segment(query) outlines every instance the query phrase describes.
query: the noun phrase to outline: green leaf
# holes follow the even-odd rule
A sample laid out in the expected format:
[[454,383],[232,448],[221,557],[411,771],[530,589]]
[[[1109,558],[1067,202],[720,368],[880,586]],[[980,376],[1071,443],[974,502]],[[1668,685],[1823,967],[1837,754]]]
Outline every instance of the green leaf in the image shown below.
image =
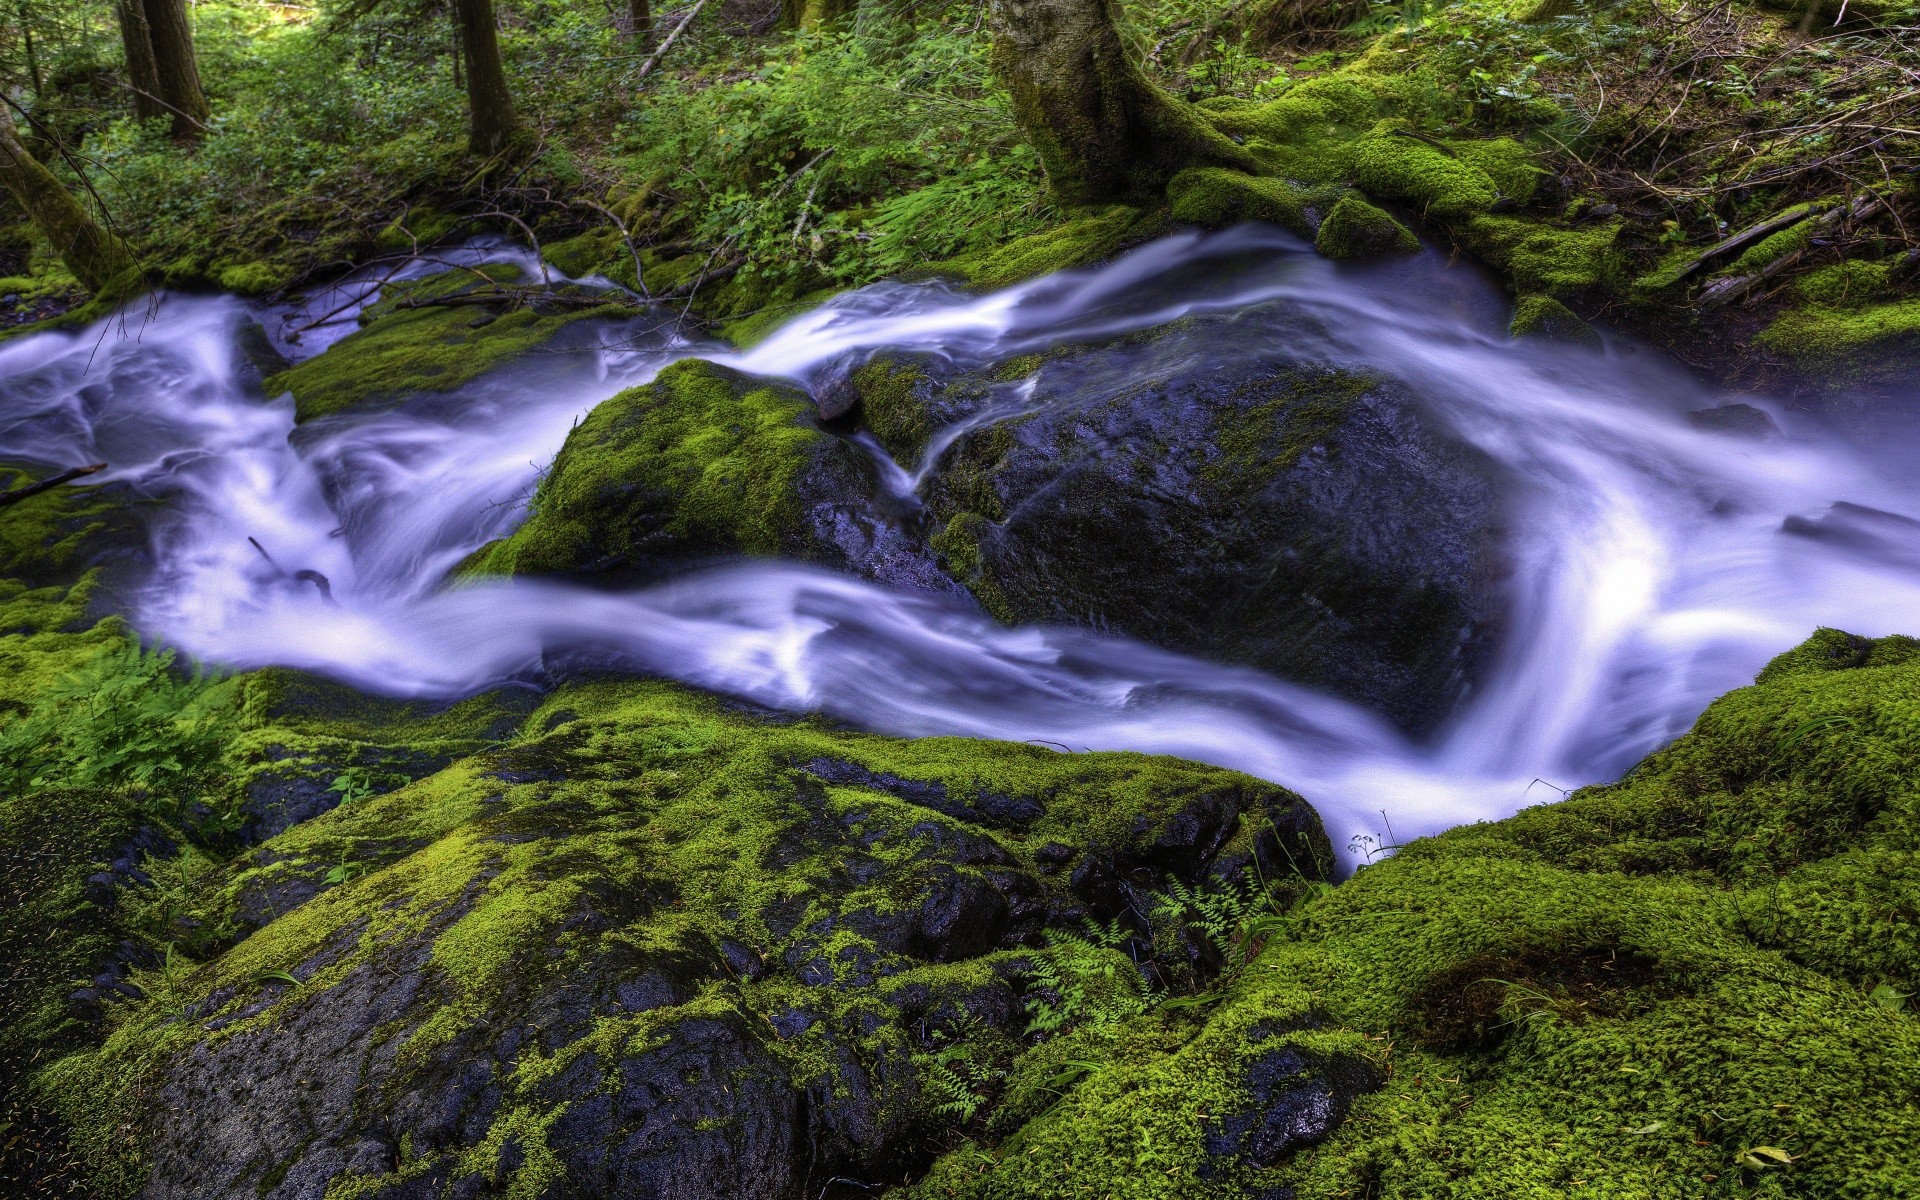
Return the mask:
[[272,982],[284,983],[295,987],[300,986],[302,981],[288,971],[281,969],[270,969],[259,972],[252,977],[250,981],[254,986]]
[[1781,1148],[1763,1145],[1744,1150],[1737,1155],[1735,1160],[1738,1165],[1754,1169],[1768,1169],[1792,1164],[1796,1159]]

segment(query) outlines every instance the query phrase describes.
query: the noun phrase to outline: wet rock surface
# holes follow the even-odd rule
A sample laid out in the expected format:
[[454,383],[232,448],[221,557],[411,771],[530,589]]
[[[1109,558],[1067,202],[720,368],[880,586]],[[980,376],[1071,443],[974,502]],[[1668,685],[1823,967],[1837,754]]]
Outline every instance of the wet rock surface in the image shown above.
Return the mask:
[[[1092,918],[1136,927],[1137,946],[1151,947],[1144,916],[1169,885],[1200,895],[1241,881],[1253,863],[1328,862],[1326,841],[1310,808],[1287,791],[1221,770],[1134,755],[1071,755],[1002,743],[904,742],[755,722],[674,690],[645,684],[571,688],[527,725],[545,733],[305,822],[234,865],[228,895],[278,888],[279,914],[196,976],[189,998],[146,1008],[137,1030],[78,1073],[134,1071],[149,1082],[115,1116],[140,1128],[139,1193],[148,1197],[316,1197],[350,1184],[360,1196],[418,1197],[543,1191],[563,1179],[568,1196],[810,1196],[835,1178],[898,1183],[924,1168],[940,1145],[940,1053],[957,1044],[1016,1046],[1026,1035],[1034,959],[1050,934]],[[1095,866],[1062,873],[1062,858]]]
[[1408,389],[1387,379],[1301,362],[1275,365],[1272,348],[1281,333],[1269,324],[1197,321],[1161,336],[1059,356],[1039,367],[1022,404],[1030,414],[987,426],[962,438],[927,488],[935,545],[948,569],[1003,620],[1084,623],[1211,659],[1248,664],[1376,706],[1413,731],[1431,728],[1465,690],[1496,635],[1501,607],[1502,498],[1494,464],[1447,431]]

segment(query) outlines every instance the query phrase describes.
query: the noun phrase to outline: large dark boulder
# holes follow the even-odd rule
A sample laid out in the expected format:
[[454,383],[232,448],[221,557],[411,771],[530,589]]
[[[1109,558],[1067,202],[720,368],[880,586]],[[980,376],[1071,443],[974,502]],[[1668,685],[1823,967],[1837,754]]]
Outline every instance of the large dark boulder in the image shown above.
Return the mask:
[[1193,319],[1140,339],[1058,355],[1039,366],[1011,405],[1007,387],[982,402],[1026,411],[963,436],[927,489],[935,546],[949,570],[1002,620],[1086,623],[1208,658],[1250,665],[1375,706],[1412,731],[1430,730],[1463,694],[1494,637],[1500,610],[1502,500],[1494,463],[1448,430],[1411,389],[1388,378],[1313,363],[1286,351],[1286,330],[1268,323]]
[[[300,824],[233,864],[202,917],[271,888],[284,910],[244,940],[197,968],[175,961],[148,999],[128,1003],[112,1040],[47,1070],[42,1081],[93,1160],[147,1199],[524,1196],[799,1199],[842,1179],[869,1185],[906,1181],[945,1146],[957,1085],[983,1107],[1029,1034],[1026,995],[1055,934],[1098,921],[1132,931],[1145,968],[1166,888],[1193,900],[1263,880],[1309,887],[1286,863],[1327,864],[1330,850],[1311,809],[1287,790],[1224,770],[1132,754],[1063,754],[1030,746],[949,738],[907,742],[762,721],[659,684],[567,688],[527,721],[528,735],[384,795],[364,797]],[[1097,864],[1112,894],[1083,894],[1081,862]]]

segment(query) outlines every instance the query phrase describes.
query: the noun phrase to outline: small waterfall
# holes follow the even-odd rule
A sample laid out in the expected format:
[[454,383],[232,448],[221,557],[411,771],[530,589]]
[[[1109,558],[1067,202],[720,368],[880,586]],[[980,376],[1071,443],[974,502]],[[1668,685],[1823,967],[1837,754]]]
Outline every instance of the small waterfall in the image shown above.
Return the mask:
[[[741,352],[634,325],[562,354],[541,355],[429,402],[326,419],[294,433],[292,404],[250,388],[233,351],[248,321],[262,321],[283,352],[314,354],[345,333],[382,278],[376,269],[289,306],[262,310],[233,299],[171,296],[85,331],[40,334],[0,346],[0,457],[61,467],[108,460],[113,478],[170,501],[153,532],[155,569],[131,616],[143,631],[210,662],[306,667],[393,695],[456,695],[536,672],[554,656],[586,655],[784,708],[822,710],[881,733],[985,735],[1079,749],[1127,749],[1189,756],[1281,781],[1317,804],[1337,844],[1356,834],[1411,836],[1506,814],[1570,786],[1607,779],[1683,730],[1707,703],[1823,623],[1873,635],[1920,628],[1920,488],[1818,428],[1776,410],[1785,438],[1742,441],[1693,427],[1686,413],[1730,402],[1655,355],[1618,340],[1598,349],[1507,339],[1497,292],[1433,256],[1376,268],[1335,267],[1280,231],[1253,228],[1167,237],[1108,264],[974,297],[937,284],[876,284],[799,316],[753,349]],[[1455,431],[1501,464],[1511,478],[1512,609],[1501,659],[1440,737],[1416,746],[1370,712],[1270,677],[1074,628],[1004,628],[945,598],[889,590],[794,563],[740,563],[621,595],[546,581],[443,582],[455,562],[518,523],[537,479],[577,420],[603,399],[689,354],[809,385],[851,356],[895,349],[965,366],[1164,326],[1181,318],[1261,310],[1305,314],[1285,353],[1367,366],[1415,385]],[[1045,404],[1028,379],[937,433],[911,470],[864,437],[887,490],[910,500],[967,432]],[[479,245],[446,256],[469,265],[510,251]]]

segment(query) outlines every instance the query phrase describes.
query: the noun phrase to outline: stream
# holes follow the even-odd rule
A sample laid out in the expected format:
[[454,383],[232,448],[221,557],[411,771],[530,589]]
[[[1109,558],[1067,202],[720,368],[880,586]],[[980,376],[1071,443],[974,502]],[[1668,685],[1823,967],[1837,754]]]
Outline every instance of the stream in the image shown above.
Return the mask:
[[[449,394],[295,427],[291,398],[260,395],[235,352],[251,321],[289,358],[311,357],[348,333],[378,282],[361,276],[275,308],[226,297],[162,296],[87,330],[44,333],[0,344],[0,458],[60,468],[106,460],[102,476],[169,501],[152,526],[152,572],[127,599],[142,633],[202,660],[242,669],[274,664],[308,668],[384,694],[450,698],[508,681],[538,682],[555,655],[612,663],[783,709],[818,711],[880,733],[1022,739],[1070,751],[1120,749],[1185,756],[1283,782],[1317,806],[1336,845],[1363,859],[1386,843],[1508,813],[1618,774],[1685,730],[1707,704],[1823,624],[1867,635],[1920,631],[1920,478],[1920,442],[1897,433],[1860,446],[1761,397],[1721,394],[1657,353],[1610,335],[1600,348],[1508,338],[1508,300],[1473,272],[1434,255],[1367,267],[1336,266],[1280,230],[1171,235],[1109,263],[975,296],[935,283],[872,285],[799,316],[746,352],[636,321],[522,360]],[[1376,370],[1414,384],[1452,430],[1499,463],[1508,477],[1510,597],[1498,659],[1438,734],[1413,742],[1375,713],[1249,669],[1213,664],[1090,630],[1003,626],[946,595],[891,589],[805,565],[739,561],[624,593],[533,580],[444,583],[453,565],[521,520],[534,486],[575,423],[598,402],[689,355],[812,385],[866,351],[934,353],[962,367],[1215,313],[1291,312],[1319,332],[1287,352]],[[922,461],[897,463],[866,436],[882,486],[909,503],[959,437],[1036,402],[1016,385],[1000,402],[935,435]],[[1741,439],[1695,427],[1686,414],[1737,401],[1767,410],[1783,436]],[[463,262],[532,256],[492,243],[443,255]]]

